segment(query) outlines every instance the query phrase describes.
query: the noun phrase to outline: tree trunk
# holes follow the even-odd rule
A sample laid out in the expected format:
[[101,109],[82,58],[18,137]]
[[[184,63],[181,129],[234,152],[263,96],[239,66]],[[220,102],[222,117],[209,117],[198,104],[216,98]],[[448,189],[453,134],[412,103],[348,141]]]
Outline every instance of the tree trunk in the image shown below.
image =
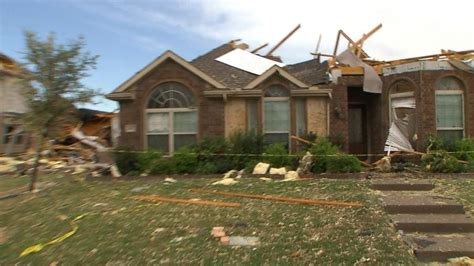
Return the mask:
[[46,134],[46,130],[41,130],[41,132],[39,135],[39,137],[37,145],[35,152],[35,158],[33,164],[33,171],[31,175],[31,179],[29,189],[29,191],[33,191],[35,189],[36,185],[37,178],[38,172],[39,161],[41,156],[42,148],[44,140]]

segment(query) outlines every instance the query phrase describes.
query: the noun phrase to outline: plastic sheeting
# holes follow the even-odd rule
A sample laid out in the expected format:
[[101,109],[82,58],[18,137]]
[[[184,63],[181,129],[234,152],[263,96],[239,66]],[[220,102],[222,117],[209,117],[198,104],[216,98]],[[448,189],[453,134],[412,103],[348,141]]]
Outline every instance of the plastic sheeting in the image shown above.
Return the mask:
[[363,91],[371,93],[381,93],[383,84],[381,79],[373,67],[365,63],[350,50],[346,50],[337,56],[336,58],[340,63],[348,65],[352,67],[358,66],[364,68],[364,78]]
[[237,48],[215,59],[215,60],[233,67],[252,73],[258,75],[262,74],[273,66],[276,65],[281,67],[285,67],[285,64],[265,58],[261,56],[245,51],[241,49]]

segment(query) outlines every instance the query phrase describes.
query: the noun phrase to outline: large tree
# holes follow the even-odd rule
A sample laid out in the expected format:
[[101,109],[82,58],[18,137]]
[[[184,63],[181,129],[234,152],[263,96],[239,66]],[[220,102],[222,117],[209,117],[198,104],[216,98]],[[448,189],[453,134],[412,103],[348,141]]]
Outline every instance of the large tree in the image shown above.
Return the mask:
[[58,44],[55,34],[51,33],[42,41],[35,32],[25,31],[26,46],[23,65],[25,70],[24,79],[25,83],[24,94],[28,110],[25,116],[25,121],[36,138],[36,145],[35,157],[31,177],[30,190],[34,190],[38,172],[38,166],[45,139],[54,136],[55,131],[60,130],[66,121],[71,118],[67,116],[76,104],[91,102],[93,97],[97,95],[96,91],[88,87],[83,83],[83,79],[89,76],[88,71],[95,68],[98,56],[92,55],[88,52],[83,51],[86,43],[83,37],[79,37],[65,44]]

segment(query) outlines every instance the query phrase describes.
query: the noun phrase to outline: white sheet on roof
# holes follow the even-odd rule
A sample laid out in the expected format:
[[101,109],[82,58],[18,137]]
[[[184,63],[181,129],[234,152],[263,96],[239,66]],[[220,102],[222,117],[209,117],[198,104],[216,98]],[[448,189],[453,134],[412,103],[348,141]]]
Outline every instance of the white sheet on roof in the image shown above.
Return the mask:
[[237,48],[215,59],[215,60],[233,67],[258,75],[262,74],[273,66],[277,65],[284,68],[285,64],[265,58],[243,50],[238,48]]

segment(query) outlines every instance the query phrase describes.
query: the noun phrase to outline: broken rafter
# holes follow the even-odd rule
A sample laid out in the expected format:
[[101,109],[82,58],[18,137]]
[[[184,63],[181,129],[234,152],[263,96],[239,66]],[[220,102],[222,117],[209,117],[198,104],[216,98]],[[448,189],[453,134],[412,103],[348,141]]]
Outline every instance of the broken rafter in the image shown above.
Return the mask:
[[276,196],[262,195],[250,194],[246,193],[226,192],[216,191],[212,190],[198,189],[191,189],[192,192],[205,193],[220,195],[231,196],[242,197],[247,198],[267,200],[285,202],[296,203],[300,203],[310,205],[328,205],[332,206],[353,207],[362,207],[362,204],[355,202],[354,203],[350,202],[325,201],[311,199],[297,198],[280,197]]
[[255,54],[255,53],[264,48],[267,46],[268,46],[269,43],[266,43],[258,47],[251,51],[251,53]]
[[195,200],[187,199],[169,198],[161,197],[154,195],[149,195],[147,196],[138,196],[134,197],[135,199],[154,202],[165,202],[183,204],[207,205],[211,206],[224,207],[241,207],[240,203],[230,202],[217,201]]
[[428,55],[424,56],[415,57],[400,59],[388,61],[383,61],[377,62],[373,65],[395,65],[413,62],[425,60],[442,59],[448,59],[451,57],[461,57],[465,56],[474,58],[474,50],[467,50],[463,51],[453,52],[453,51],[445,53]]
[[285,41],[301,27],[301,24],[299,24],[289,33],[276,45],[265,55],[267,56],[271,56],[273,52],[281,46]]

